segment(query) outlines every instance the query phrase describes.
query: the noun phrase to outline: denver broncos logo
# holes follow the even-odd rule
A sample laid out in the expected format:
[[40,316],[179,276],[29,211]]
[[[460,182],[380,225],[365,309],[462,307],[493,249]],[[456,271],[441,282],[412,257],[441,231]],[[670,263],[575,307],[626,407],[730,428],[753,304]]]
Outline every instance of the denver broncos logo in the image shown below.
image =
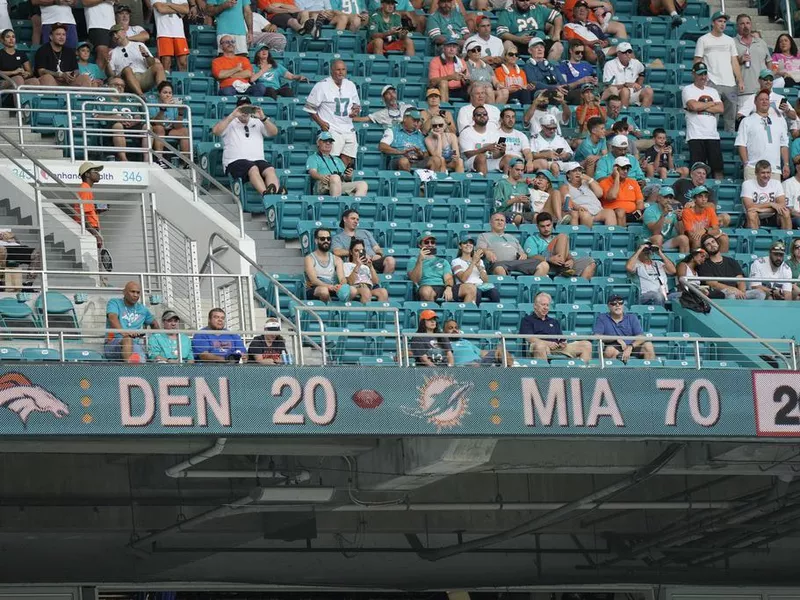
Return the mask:
[[52,413],[55,417],[60,419],[69,415],[69,409],[67,405],[42,387],[31,382],[28,378],[21,374],[13,372],[0,376],[0,407],[4,407],[15,413],[26,427],[28,419],[33,412]]

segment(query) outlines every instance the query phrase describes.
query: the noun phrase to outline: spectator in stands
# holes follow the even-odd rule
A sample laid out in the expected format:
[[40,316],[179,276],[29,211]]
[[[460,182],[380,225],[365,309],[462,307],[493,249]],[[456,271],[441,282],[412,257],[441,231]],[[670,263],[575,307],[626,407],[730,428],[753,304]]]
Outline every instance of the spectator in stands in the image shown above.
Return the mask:
[[[792,223],[794,229],[800,229],[800,156],[795,156],[793,159],[795,170],[794,176],[782,182],[783,189],[786,203],[791,215]],[[792,252],[792,257],[794,256],[794,252]]]
[[78,62],[79,73],[87,76],[90,80],[91,87],[98,87],[105,86],[106,74],[97,64],[90,62],[91,58],[92,47],[89,41],[79,43],[76,50],[76,54]]
[[[450,344],[454,359],[454,366],[499,366],[503,364],[503,356],[502,345],[498,343],[493,352],[489,350],[481,350],[474,342],[467,339],[455,337],[448,337]],[[463,335],[459,329],[457,321],[451,319],[445,322],[443,330],[444,334],[459,335]],[[514,362],[513,357],[510,353],[506,353],[506,366],[512,367]]]
[[275,99],[279,97],[294,97],[294,92],[288,82],[292,81],[309,82],[308,78],[302,75],[295,75],[284,66],[276,62],[269,48],[262,45],[256,51],[254,58],[254,67],[250,80],[252,84],[261,84],[263,88],[263,96]]
[[373,299],[382,302],[388,301],[388,291],[380,286],[380,280],[377,272],[371,260],[367,255],[365,249],[365,242],[358,238],[352,238],[349,249],[349,257],[343,264],[343,274],[347,283],[353,291],[353,297],[359,299],[365,304]]
[[331,8],[335,15],[334,24],[337,30],[343,30],[347,29],[352,32],[357,32],[362,28],[368,26],[368,22],[370,17],[366,1],[352,0],[330,0]]
[[431,59],[429,63],[428,75],[429,85],[438,88],[443,101],[448,102],[452,99],[466,99],[469,87],[467,66],[464,60],[458,56],[459,46],[455,40],[447,40],[444,44],[441,54]]
[[484,250],[475,248],[475,241],[470,234],[463,234],[459,241],[459,255],[451,261],[451,269],[460,286],[470,285],[476,287],[476,300],[478,304],[484,299],[494,303],[500,302],[499,291],[489,279],[483,258]]
[[246,94],[260,97],[265,95],[266,85],[257,79],[253,82],[254,69],[247,56],[238,56],[235,52],[235,37],[231,35],[223,35],[219,42],[223,53],[211,61],[211,72],[219,85],[219,94],[223,96],[234,96],[238,94]]
[[426,335],[412,338],[409,347],[410,354],[415,360],[416,365],[432,367],[441,366],[454,366],[455,362],[449,338],[438,336],[441,332],[438,326],[438,318],[434,310],[424,310],[420,312],[417,333]]
[[308,11],[304,11],[297,7],[295,0],[258,0],[258,7],[265,12],[268,19],[271,23],[282,29],[289,29],[302,35],[310,33],[313,26],[313,21],[309,19]]
[[769,161],[761,160],[755,164],[755,179],[749,179],[744,182],[741,189],[741,200],[745,214],[747,227],[756,230],[762,225],[775,226],[785,230],[792,230],[792,215],[787,205],[784,191],[781,183],[772,176],[772,171]]
[[367,53],[382,55],[386,52],[402,52],[407,56],[415,56],[414,44],[410,32],[403,27],[400,15],[396,12],[397,0],[380,0],[380,10],[372,14],[369,21],[369,29],[370,41],[367,47]]
[[666,179],[668,176],[676,174],[683,177],[688,176],[689,172],[688,168],[684,167],[675,168],[673,147],[665,129],[661,128],[657,128],[652,131],[653,139],[653,145],[642,153],[642,157],[640,161],[646,177],[651,178],[656,177],[660,179]]
[[738,106],[738,94],[744,91],[744,86],[736,42],[724,33],[729,16],[718,10],[711,17],[712,28],[710,32],[700,37],[695,45],[694,58],[695,63],[703,62],[707,67],[710,86],[716,89],[721,97],[724,104],[723,118],[725,132],[731,132],[735,131],[735,117]]
[[[98,126],[107,129],[111,129],[115,132],[110,136],[111,144],[116,150],[116,157],[118,161],[128,161],[127,153],[128,141],[141,148],[149,148],[149,141],[144,134],[144,113],[141,106],[131,99],[126,99],[116,96],[110,109],[102,108],[109,111],[102,113],[93,113],[93,117],[99,120]],[[110,77],[107,82],[108,87],[115,88],[118,94],[125,94],[125,83],[120,77]],[[107,133],[103,140],[107,145],[109,137]]]
[[355,294],[354,290],[347,284],[343,269],[343,261],[331,252],[331,232],[325,228],[318,228],[314,233],[316,248],[304,260],[306,299],[327,302],[333,299],[345,301],[351,300]]
[[688,236],[691,248],[693,249],[701,246],[701,241],[705,235],[713,235],[719,245],[722,252],[727,252],[729,248],[729,240],[727,235],[721,232],[719,219],[716,214],[716,206],[708,201],[709,191],[706,186],[699,186],[689,191],[690,203],[685,204],[681,217],[684,233]]
[[49,35],[49,43],[44,44],[37,50],[34,59],[35,71],[41,86],[71,86],[90,87],[91,83],[89,77],[80,74],[74,47],[65,45],[67,37],[67,26],[60,23],[55,23],[48,27]]
[[504,55],[505,62],[495,69],[495,76],[499,83],[498,90],[508,92],[508,100],[516,101],[523,105],[530,104],[532,97],[532,91],[536,87],[534,83],[528,83],[525,71],[518,64],[518,53],[515,47],[511,49],[507,49]]
[[100,181],[100,173],[104,166],[85,161],[79,167],[78,174],[82,182],[80,186],[82,191],[78,192],[80,203],[72,204],[73,218],[77,223],[83,223],[87,231],[95,237],[100,256],[101,265],[110,263],[110,253],[104,247],[104,240],[100,230],[100,224],[92,189],[95,184]]
[[792,269],[784,262],[785,250],[785,244],[781,241],[774,241],[770,247],[769,256],[756,258],[752,263],[750,269],[750,278],[760,278],[761,281],[752,281],[749,285],[750,289],[760,291],[766,300],[792,300],[792,283],[788,281],[773,281],[777,280],[787,280],[792,278]]
[[[790,268],[792,277],[794,279],[800,278],[800,240],[794,238],[791,242],[791,254],[786,263]],[[800,299],[800,286],[794,282],[792,285],[792,296],[794,300]]]
[[390,158],[389,169],[409,171],[413,169],[430,169],[442,172],[444,159],[434,158],[428,153],[425,141],[425,137],[420,130],[420,113],[415,108],[404,112],[402,124],[393,127],[386,130],[379,144],[379,150]]
[[500,110],[495,106],[488,103],[488,90],[490,86],[484,83],[471,86],[469,94],[470,103],[460,108],[457,115],[457,127],[459,135],[465,129],[473,124],[473,113],[476,107],[484,107],[488,114],[487,123],[490,128],[498,128],[500,125]]
[[586,127],[588,134],[582,141],[575,152],[574,160],[579,162],[589,176],[594,176],[596,171],[597,164],[600,159],[608,153],[607,140],[606,140],[604,119],[597,117],[587,120]]
[[396,266],[394,257],[386,255],[369,230],[358,228],[360,217],[358,212],[354,208],[343,211],[339,225],[342,229],[332,238],[332,250],[335,255],[343,259],[348,258],[350,245],[353,239],[358,238],[364,242],[366,255],[371,261],[376,270],[380,273],[389,274],[394,273]]
[[420,301],[434,302],[440,298],[446,301],[476,302],[476,287],[470,284],[462,286],[454,282],[451,266],[447,259],[437,255],[437,245],[436,238],[429,232],[424,232],[419,236],[418,243],[420,250],[419,254],[411,258],[407,266],[408,278],[418,286],[417,296]]
[[773,65],[777,67],[776,75],[784,80],[784,85],[778,87],[791,87],[800,84],[800,54],[793,38],[785,32],[778,36],[772,56]]
[[441,116],[445,121],[445,132],[456,134],[457,132],[456,125],[451,112],[441,108],[441,94],[437,88],[429,88],[426,93],[426,99],[427,107],[421,110],[422,123],[421,128],[423,132],[427,134],[431,128],[431,119],[435,116]]
[[304,110],[311,115],[311,119],[317,123],[323,131],[329,131],[334,137],[334,144],[332,154],[341,158],[347,167],[355,160],[358,144],[353,124],[353,118],[360,115],[360,101],[358,91],[354,83],[347,78],[347,67],[343,60],[337,59],[330,63],[330,76],[315,84],[306,100]]
[[529,129],[531,137],[537,136],[541,131],[540,118],[550,115],[556,119],[557,129],[556,131],[558,135],[562,135],[561,126],[565,126],[570,122],[571,116],[571,109],[567,104],[560,88],[544,90],[535,97],[533,102],[526,112],[523,119],[524,123]]
[[[565,338],[551,339],[549,336],[559,336],[563,334],[560,322],[556,319],[548,315],[552,301],[552,297],[544,292],[540,292],[534,298],[532,314],[524,316],[521,320],[518,334],[530,336],[526,338],[529,345],[529,354],[534,358],[547,361],[552,353],[580,359],[586,364],[591,360],[592,350],[591,342],[584,340],[568,343]],[[548,336],[545,340],[541,336]]]
[[610,37],[603,29],[599,22],[590,20],[589,4],[581,0],[574,5],[572,20],[564,26],[564,36],[570,43],[577,42],[585,45],[585,54],[588,61],[593,64],[598,63],[598,55],[602,53],[604,59],[610,48]]
[[534,85],[537,90],[548,90],[557,91],[564,95],[567,93],[567,89],[564,85],[564,81],[560,73],[550,61],[545,56],[545,43],[543,39],[539,37],[532,37],[528,43],[528,52],[530,56],[523,66],[526,77],[528,82]]
[[516,122],[516,111],[512,108],[506,106],[501,112],[499,136],[498,143],[504,146],[504,155],[500,162],[499,170],[506,172],[511,161],[516,158],[520,159],[524,159],[525,168],[525,172],[531,173],[534,169],[534,161],[532,153],[530,149],[530,142],[527,135],[515,128]]
[[42,28],[41,29],[41,40],[45,40],[52,39],[52,34],[56,24],[65,31],[64,41],[60,45],[73,49],[77,47],[78,39],[76,21],[73,12],[73,8],[76,4],[76,0],[30,0],[32,5],[40,7]]
[[368,183],[363,181],[353,181],[353,168],[345,166],[343,161],[338,157],[330,155],[333,144],[333,137],[331,133],[322,131],[317,137],[317,152],[310,155],[306,163],[306,169],[309,175],[314,182],[314,193],[339,197],[343,195],[364,196],[368,193]]
[[[34,76],[32,67],[26,52],[17,49],[16,44],[16,36],[13,29],[4,29],[0,35],[0,41],[2,41],[3,48],[0,52],[0,73],[11,78],[15,85],[39,85],[39,80]],[[8,85],[4,82],[3,86]]]
[[194,362],[194,357],[192,349],[192,341],[189,336],[178,331],[181,321],[179,316],[175,311],[168,309],[162,313],[161,320],[163,331],[148,336],[147,343],[147,356],[150,361],[158,363],[177,363],[181,362],[188,363]]
[[115,10],[115,16],[116,24],[121,25],[126,33],[127,38],[131,41],[146,43],[151,38],[146,29],[137,25],[131,25],[131,7],[125,4],[117,4]]
[[[677,263],[676,270],[677,290],[682,293],[687,291],[689,283],[686,278],[697,276],[697,270],[708,258],[708,253],[702,248],[698,248],[691,251],[682,259]],[[698,286],[700,291],[706,296],[711,297],[712,295],[710,286],[704,285]],[[718,290],[714,290],[714,297],[725,298],[724,294]],[[695,286],[698,283],[693,282]]]
[[23,291],[19,289],[11,289],[9,273],[6,269],[11,262],[21,265],[29,265],[24,282],[20,282],[24,288],[30,288],[42,269],[42,255],[39,249],[21,244],[15,237],[14,233],[9,228],[0,228],[0,274],[5,272],[4,284],[7,292],[14,291]]
[[[650,239],[641,244],[626,263],[626,270],[629,276],[637,278],[640,291],[640,303],[646,305],[653,305],[662,306],[667,302],[668,286],[668,277],[676,275],[676,268],[673,262],[664,253],[662,247]],[[660,261],[653,259],[653,252],[658,255]]]
[[586,84],[591,84],[595,87],[598,83],[595,68],[588,62],[583,59],[586,55],[587,46],[581,39],[572,39],[569,43],[569,59],[559,63],[558,69],[565,87],[569,90],[565,99],[568,104],[577,104],[580,100],[582,96],[582,87]]
[[609,86],[606,90],[607,95],[618,95],[624,108],[632,104],[647,107],[652,105],[654,93],[652,88],[644,85],[645,77],[645,67],[638,59],[634,58],[633,47],[627,42],[623,42],[617,45],[617,53],[615,58],[605,63],[603,70],[603,82]]
[[569,238],[565,233],[555,234],[554,229],[554,219],[552,215],[546,212],[540,212],[536,218],[537,233],[529,236],[526,240],[524,246],[525,253],[529,255],[544,256],[550,265],[549,272],[551,276],[558,275],[566,277],[582,277],[587,280],[591,280],[596,271],[596,262],[590,257],[583,257],[573,258],[570,252],[569,243]]
[[464,162],[460,155],[458,139],[455,134],[445,130],[446,122],[444,118],[437,116],[431,119],[431,128],[429,133],[425,139],[425,144],[427,151],[432,159],[435,170],[445,173],[449,171],[463,173],[464,171]]
[[[141,290],[139,283],[131,281],[125,285],[122,298],[113,298],[108,301],[106,307],[106,329],[129,330],[140,330],[148,328],[159,329],[159,324],[147,307],[140,302]],[[107,360],[135,363],[146,361],[146,354],[143,343],[144,334],[132,332],[113,333],[109,332],[104,345],[104,353]]]
[[143,43],[129,41],[122,25],[115,25],[110,29],[113,47],[107,69],[108,74],[120,77],[125,81],[127,90],[141,97],[148,91],[166,79],[163,65],[155,59]]
[[616,216],[613,210],[603,208],[600,199],[603,195],[603,190],[600,186],[590,175],[586,174],[580,164],[576,162],[570,162],[564,165],[564,171],[566,178],[566,183],[560,187],[560,193],[562,198],[568,199],[568,208],[570,212],[570,224],[591,227],[595,223],[601,223],[605,225],[617,225]]
[[252,11],[250,2],[243,0],[206,0],[206,6],[205,11],[208,16],[213,17],[216,29],[218,47],[220,52],[224,52],[224,48],[221,43],[224,36],[231,36],[234,41],[234,53],[240,55],[247,55],[248,47],[252,40]]
[[560,169],[566,161],[570,161],[573,155],[572,149],[567,141],[557,133],[558,125],[556,118],[549,114],[540,118],[539,122],[541,129],[539,134],[532,139],[531,150],[534,161],[534,167],[538,170],[549,170],[556,176],[560,173]]
[[287,43],[286,36],[277,31],[277,26],[269,22],[263,15],[256,11],[252,11],[253,27],[253,40],[252,45],[256,48],[264,47],[270,50],[281,52],[285,50]]
[[600,119],[603,124],[606,118],[606,112],[605,108],[601,106],[599,97],[595,92],[595,87],[591,84],[583,84],[581,91],[581,101],[575,112],[576,120],[579,127],[579,133],[584,134],[588,129],[588,123],[591,118]]
[[467,26],[462,13],[454,8],[454,0],[439,0],[437,6],[437,10],[430,15],[427,19],[427,35],[438,48],[451,43],[456,45],[456,52],[462,47],[466,39],[469,35],[469,30]]
[[461,155],[466,159],[465,166],[466,171],[477,171],[484,175],[490,171],[499,171],[500,163],[504,153],[504,148],[498,141],[500,136],[498,128],[489,125],[489,113],[486,106],[478,106],[473,113],[473,125],[461,131],[459,141]]
[[679,27],[685,20],[680,16],[684,11],[689,1],[671,0],[647,0],[645,1],[640,1],[638,14],[652,16],[669,15],[671,18],[671,24],[673,28]]
[[[206,362],[230,362],[234,363],[247,362],[247,351],[242,338],[238,334],[227,332],[225,311],[220,308],[212,308],[208,314],[208,325],[192,337],[192,349],[196,360]],[[226,332],[228,333],[201,333],[206,332]]]
[[761,89],[759,78],[764,69],[772,72],[772,65],[771,52],[765,41],[759,36],[754,35],[751,19],[748,14],[739,14],[736,18],[737,34],[734,39],[741,71],[743,86],[738,97],[738,109],[742,106],[749,98]]
[[604,349],[603,356],[608,359],[617,359],[626,364],[632,355],[647,360],[653,360],[657,357],[652,343],[641,338],[644,334],[638,315],[624,312],[624,299],[618,295],[612,295],[608,300],[609,313],[598,314],[591,334],[605,336],[613,336],[618,339],[603,342]]
[[527,53],[530,42],[536,37],[543,39],[549,38],[545,45],[549,60],[556,61],[560,59],[563,51],[563,47],[560,41],[563,24],[563,17],[558,11],[546,5],[538,4],[534,5],[528,0],[512,0],[512,8],[500,13],[496,30],[497,34],[505,43],[506,49],[515,46],[520,53]]
[[[606,111],[607,115],[605,124],[607,136],[614,135],[613,129],[616,124],[621,121],[626,127],[626,131],[622,132],[625,136],[633,136],[634,140],[630,140],[631,142],[638,141],[642,136],[641,128],[635,116],[629,113],[623,115],[622,112],[623,107],[621,99],[618,95],[611,95],[606,98]],[[635,145],[633,143],[635,153]]]
[[787,125],[783,120],[771,119],[769,113],[770,92],[763,90],[756,94],[755,102],[756,106],[756,112],[743,119],[740,124],[735,143],[741,160],[744,167],[743,176],[745,180],[752,179],[756,176],[755,165],[762,160],[767,161],[771,166],[774,179],[788,178],[790,174]]
[[[564,203],[563,199],[558,188],[554,186],[557,180],[555,176],[548,170],[539,170],[536,174],[532,181],[528,178],[527,182],[530,187],[531,207],[537,214],[546,211],[551,214],[556,223],[561,223]],[[570,165],[568,161],[565,165]]]
[[641,222],[644,208],[644,200],[641,188],[637,182],[629,176],[632,164],[629,158],[625,156],[615,158],[612,174],[598,182],[603,191],[603,207],[614,211],[619,226],[625,227],[629,222]]
[[236,108],[226,117],[213,126],[212,133],[222,139],[223,147],[222,163],[226,173],[234,178],[249,181],[260,195],[276,194],[279,187],[279,181],[274,168],[264,157],[264,139],[278,135],[278,130],[274,123],[265,116],[261,108],[252,105],[249,98],[241,97],[237,102]]
[[519,225],[525,222],[533,222],[535,215],[535,211],[531,203],[531,197],[528,184],[524,178],[525,172],[525,161],[520,158],[514,158],[509,163],[506,175],[495,182],[493,194],[494,202],[494,210],[503,214],[507,222]]
[[156,27],[157,37],[158,55],[165,71],[170,72],[172,65],[172,58],[176,57],[178,71],[187,71],[189,50],[184,31],[184,20],[189,14],[189,8],[188,0],[161,0],[151,4]]
[[490,219],[491,232],[480,233],[477,242],[478,249],[483,251],[485,257],[489,262],[489,270],[495,275],[507,275],[516,272],[526,275],[534,275],[545,276],[549,271],[549,266],[544,256],[528,256],[515,236],[506,233],[506,217],[504,213],[494,213]]
[[617,158],[623,157],[627,158],[630,162],[631,167],[628,175],[630,179],[638,182],[643,185],[645,178],[644,174],[635,156],[629,152],[630,147],[628,137],[624,135],[614,135],[610,141],[610,152],[600,157],[597,161],[595,169],[595,178],[599,181],[613,174],[614,165]]
[[88,41],[92,44],[96,52],[96,63],[101,69],[105,70],[109,57],[109,50],[111,45],[110,28],[116,24],[114,3],[103,0],[82,0],[88,37]]
[[[744,277],[741,267],[735,259],[724,255],[721,251],[719,243],[713,235],[706,234],[701,239],[701,246],[708,254],[708,259],[702,264],[698,266],[697,275],[701,277],[740,278]],[[763,299],[763,293],[758,290],[747,290],[744,280],[739,282],[707,280],[700,282],[723,294],[726,299]]]
[[[673,183],[672,187],[675,192],[675,199],[685,208],[691,201],[689,192],[699,186],[705,186],[707,178],[710,172],[710,167],[706,164],[702,162],[694,162],[691,167],[690,174],[688,178],[683,177],[678,179]],[[725,213],[716,212],[720,223],[720,227],[724,228],[730,225],[730,215]],[[709,188],[708,192],[709,196],[709,202],[716,206],[717,202],[716,193],[713,188]]]
[[[764,68],[760,73],[758,81],[760,90],[765,90],[770,93],[769,104],[769,113],[772,118],[782,121],[787,120],[791,122],[797,118],[797,113],[791,106],[784,96],[773,91],[774,79],[774,75],[772,71]],[[737,118],[742,118],[750,115],[756,112],[755,101],[755,94],[740,103],[737,113]]]
[[304,29],[299,33],[310,34],[315,40],[321,36],[321,32],[323,25],[330,24],[340,31],[345,29],[349,20],[346,15],[333,12],[330,0],[295,0],[296,5],[300,9],[308,12],[309,18],[304,24]]
[[682,88],[682,102],[686,116],[686,138],[689,149],[691,163],[701,162],[713,165],[712,170],[716,179],[723,179],[723,161],[719,133],[717,129],[718,115],[723,113],[725,108],[719,93],[715,88],[708,86],[708,68],[704,62],[696,62],[692,67],[693,84]]
[[[657,201],[649,205],[644,212],[643,221],[650,234],[649,240],[653,247],[677,250],[683,254],[689,251],[689,239],[685,233],[682,218],[683,206],[675,200],[675,193],[672,187],[662,186],[659,190]],[[699,240],[695,247],[699,246]]]
[[[488,102],[494,104],[503,104],[508,100],[509,90],[502,86],[495,74],[494,67],[487,63],[481,55],[482,48],[479,42],[473,41],[465,42],[464,53],[465,62],[467,69],[466,77],[469,82],[470,89],[475,86],[482,86],[486,91],[486,97]],[[501,55],[501,64],[504,62]]]
[[398,101],[397,89],[392,84],[388,84],[383,87],[381,96],[384,103],[384,108],[378,110],[366,116],[353,117],[353,121],[360,122],[371,122],[381,125],[386,128],[390,128],[394,126],[402,123],[403,116],[406,110],[414,108],[413,105],[403,102]]
[[[149,109],[153,132],[161,138],[172,138],[173,142],[176,138],[180,149],[188,162],[190,147],[192,142],[189,129],[185,126],[185,108],[176,106],[154,106]],[[162,105],[176,105],[181,103],[173,95],[172,85],[168,80],[158,84],[158,103]],[[156,156],[156,163],[164,167],[169,167],[168,162],[163,158],[164,142],[156,137],[153,141],[153,149]]]
[[264,334],[253,338],[247,350],[248,362],[255,363],[261,365],[280,365],[289,363],[289,356],[284,338],[280,335],[281,327],[280,320],[276,318],[272,317],[266,319],[264,327]]
[[493,67],[496,67],[503,63],[502,57],[504,49],[502,40],[492,34],[492,21],[488,16],[484,15],[478,18],[476,22],[477,26],[477,33],[471,36],[465,41],[464,48],[468,50],[469,45],[475,43],[479,49],[480,56],[485,63]]

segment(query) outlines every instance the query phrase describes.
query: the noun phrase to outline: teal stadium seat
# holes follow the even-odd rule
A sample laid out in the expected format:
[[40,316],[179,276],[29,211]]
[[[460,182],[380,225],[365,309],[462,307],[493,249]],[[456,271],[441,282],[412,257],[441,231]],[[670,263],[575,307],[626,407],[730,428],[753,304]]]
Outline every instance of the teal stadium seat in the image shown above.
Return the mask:
[[0,361],[21,361],[23,358],[22,353],[18,349],[10,347],[0,347]]
[[14,298],[8,297],[6,298],[0,298],[0,327],[5,329],[10,328],[35,328],[37,325],[32,308],[23,302],[19,302]]
[[[80,329],[75,308],[71,300],[63,294],[56,292],[49,292],[46,294],[47,310],[47,317],[49,328],[56,329]],[[41,295],[39,295],[34,302],[34,309],[35,319],[40,325],[44,326],[44,303]]]
[[35,347],[37,348],[24,348],[22,351],[23,360],[30,362],[59,361],[60,357],[59,351],[51,348]]

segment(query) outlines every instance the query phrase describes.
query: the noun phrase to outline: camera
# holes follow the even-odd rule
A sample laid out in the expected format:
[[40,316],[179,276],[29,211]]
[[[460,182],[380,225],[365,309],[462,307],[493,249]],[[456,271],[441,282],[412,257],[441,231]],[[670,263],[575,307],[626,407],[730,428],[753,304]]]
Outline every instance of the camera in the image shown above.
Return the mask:
[[225,360],[229,362],[235,363],[239,363],[240,362],[242,357],[241,353],[237,352],[236,352],[226,355]]
[[657,251],[656,252],[660,250],[660,247],[651,243],[652,242],[648,242],[644,245],[648,250],[655,251]]
[[240,113],[247,115],[254,115],[257,111],[257,107],[250,105],[247,105],[240,107]]
[[668,137],[667,137],[665,141],[665,146],[668,147],[673,145],[673,141],[672,138]]

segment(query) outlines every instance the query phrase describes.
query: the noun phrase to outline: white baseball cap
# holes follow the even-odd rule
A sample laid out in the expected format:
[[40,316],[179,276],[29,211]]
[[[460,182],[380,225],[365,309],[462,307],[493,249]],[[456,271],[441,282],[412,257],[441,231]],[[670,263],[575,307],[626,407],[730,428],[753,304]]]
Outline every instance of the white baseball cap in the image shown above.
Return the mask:
[[552,114],[547,114],[540,117],[538,121],[541,126],[553,127],[557,126],[557,122],[555,118]]
[[566,173],[570,172],[576,169],[582,168],[579,162],[577,162],[571,161],[564,164],[562,168],[562,171]]
[[623,135],[617,135],[612,138],[611,142],[611,146],[619,148],[626,148],[629,146],[629,142],[627,136]]
[[626,156],[621,156],[623,157],[617,157],[614,162],[614,165],[622,167],[627,166],[631,166],[631,162],[630,161]]
[[617,45],[616,50],[617,48],[617,53],[627,52],[632,50],[632,47],[630,43],[626,42],[622,42]]

